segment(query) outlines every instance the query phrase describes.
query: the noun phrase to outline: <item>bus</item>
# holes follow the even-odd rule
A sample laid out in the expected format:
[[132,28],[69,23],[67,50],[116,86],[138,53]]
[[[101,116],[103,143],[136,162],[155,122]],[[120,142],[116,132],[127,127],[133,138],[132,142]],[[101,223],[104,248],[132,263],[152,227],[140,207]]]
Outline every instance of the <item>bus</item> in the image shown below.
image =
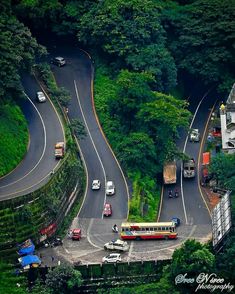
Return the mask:
[[136,240],[157,239],[176,239],[177,237],[176,226],[175,222],[161,222],[141,223],[137,223],[123,222],[121,226],[121,238],[125,240]]

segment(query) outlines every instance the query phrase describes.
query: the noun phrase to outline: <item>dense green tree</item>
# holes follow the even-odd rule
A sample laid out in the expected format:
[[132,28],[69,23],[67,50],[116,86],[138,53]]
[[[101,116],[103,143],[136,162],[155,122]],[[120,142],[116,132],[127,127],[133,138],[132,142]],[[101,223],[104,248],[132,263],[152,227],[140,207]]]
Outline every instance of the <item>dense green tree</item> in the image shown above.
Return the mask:
[[127,65],[134,69],[142,71],[149,71],[156,76],[156,86],[159,91],[163,90],[167,91],[176,84],[176,70],[174,60],[167,49],[165,40],[166,36],[161,23],[160,13],[162,8],[162,3],[150,0],[120,0],[114,1],[110,0],[106,0],[93,5],[90,10],[81,17],[80,29],[78,31],[78,36],[79,40],[86,44],[96,45],[100,47],[106,52],[123,59]]
[[50,290],[51,293],[54,294],[68,293],[69,289],[71,289],[74,287],[79,287],[82,283],[81,273],[72,267],[68,265],[61,265],[49,271],[46,277],[46,285]]
[[132,129],[135,129],[135,116],[139,109],[142,103],[152,100],[154,95],[151,91],[151,83],[153,83],[154,79],[151,74],[145,73],[136,73],[130,72],[126,70],[122,70],[118,76],[117,79],[118,90],[116,96],[110,103],[110,109],[111,115],[118,115],[121,123],[128,132]]
[[[206,246],[194,240],[187,240],[180,248],[175,250],[172,257],[172,262],[170,270],[170,278],[172,282],[177,284],[177,288],[186,293],[190,293],[194,292],[197,286],[196,279],[200,273],[206,273],[210,273],[209,274],[213,272],[215,268],[215,256],[210,252]],[[186,279],[194,279],[194,282],[184,283],[176,283],[177,279],[181,276],[185,276]]]
[[219,186],[223,187],[228,189],[235,190],[235,168],[234,170],[235,164],[235,154],[228,154],[220,153],[212,159],[210,166],[210,172],[213,173],[214,177],[217,179]]
[[70,126],[72,131],[77,137],[78,139],[82,139],[86,137],[87,134],[83,123],[78,119],[72,119],[71,122]]
[[153,138],[156,145],[157,151],[158,156],[161,161],[161,165],[165,160],[167,158],[172,159],[178,152],[174,142],[176,137],[178,136],[178,131],[180,127],[187,127],[191,116],[190,112],[186,109],[187,105],[187,102],[183,100],[179,100],[170,95],[166,95],[161,93],[155,93],[155,99],[154,101],[143,104],[137,115],[138,121],[137,125],[141,126],[149,135]]
[[0,97],[7,96],[6,93],[11,92],[11,93],[21,89],[21,85],[20,81],[19,70],[25,69],[29,69],[34,62],[36,55],[40,55],[45,53],[45,47],[39,46],[34,38],[32,38],[30,31],[11,14],[10,8],[6,11],[2,10],[0,13],[0,52],[1,50],[0,63],[1,70],[0,75]]
[[178,68],[183,69],[195,76],[200,76],[201,80],[206,83],[219,82],[221,90],[229,89],[234,81],[234,65],[235,55],[234,51],[235,41],[235,0],[198,0],[188,5],[179,6],[173,5],[171,9],[166,9],[164,13],[167,15],[166,27],[168,32],[169,44],[172,54],[176,60]]
[[[235,239],[234,228],[232,234],[234,235],[226,241],[228,241],[226,245],[225,243],[224,249],[223,251],[216,255],[216,261],[217,271],[219,275],[221,275],[230,281],[235,281],[235,270],[234,272],[235,264]],[[233,206],[233,211],[235,211],[235,209]]]
[[130,133],[127,137],[123,137],[122,141],[117,145],[117,151],[119,155],[120,160],[129,171],[133,171],[138,170],[144,174],[154,174],[155,169],[156,171],[155,158],[157,157],[154,142],[146,133],[137,132],[135,133]]
[[177,72],[175,64],[173,58],[169,52],[163,44],[153,44],[141,47],[138,51],[138,53],[132,52],[128,55],[126,59],[128,64],[132,66],[134,70],[138,71],[143,70],[149,72],[155,76],[155,88],[159,91],[164,91],[168,92],[171,88],[175,86],[177,77]]

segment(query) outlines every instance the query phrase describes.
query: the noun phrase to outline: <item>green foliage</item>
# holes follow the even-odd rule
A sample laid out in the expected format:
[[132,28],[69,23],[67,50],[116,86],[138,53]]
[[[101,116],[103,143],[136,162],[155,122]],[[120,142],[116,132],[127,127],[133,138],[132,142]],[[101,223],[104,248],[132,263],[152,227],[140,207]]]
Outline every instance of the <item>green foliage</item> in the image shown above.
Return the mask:
[[72,289],[81,285],[82,284],[81,273],[72,267],[68,265],[61,265],[49,271],[46,277],[46,287],[50,289],[50,293],[54,294],[67,293],[68,293],[69,289]]
[[220,153],[213,157],[211,163],[209,167],[210,172],[213,173],[214,177],[217,179],[219,186],[223,187],[228,189],[235,190],[235,168],[234,170],[235,164],[235,154],[228,154]]
[[158,166],[162,166],[163,162],[168,158],[172,158],[177,157],[179,152],[176,147],[175,143],[175,139],[178,135],[178,131],[180,127],[187,127],[191,116],[190,112],[186,109],[187,103],[183,100],[177,99],[170,95],[166,95],[161,93],[155,93],[155,100],[151,102],[143,104],[137,115],[137,119],[139,120],[137,124],[142,126],[143,130],[147,132],[154,141],[156,145],[156,152],[158,155]]
[[129,175],[133,182],[133,191],[132,196],[129,202],[129,215],[128,220],[131,221],[156,221],[157,216],[157,212],[160,200],[160,191],[155,181],[147,176],[141,176],[141,172],[136,172],[138,173],[133,173]]
[[0,60],[0,99],[7,96],[9,92],[13,94],[18,92],[22,89],[20,79],[19,70],[25,69],[25,68],[29,69],[34,62],[36,55],[41,55],[46,53],[45,48],[37,44],[36,39],[32,38],[30,31],[20,22],[11,14],[11,9],[6,1],[3,5],[4,9],[1,9],[0,16],[0,49],[1,53]]
[[0,177],[6,174],[16,167],[22,159],[25,154],[27,150],[28,138],[28,133],[26,121],[21,109],[12,102],[9,101],[8,103],[0,105],[0,135],[1,139],[0,158]]
[[130,171],[134,171],[138,170],[142,173],[149,174],[153,175],[156,169],[155,164],[156,152],[154,142],[146,133],[140,132],[136,132],[134,133],[129,133],[127,137],[123,137],[122,142],[118,143],[116,148],[117,150],[118,157],[125,168]]
[[85,138],[87,134],[83,123],[78,119],[72,119],[71,121],[70,128],[71,126],[71,130],[75,135],[76,137],[77,135],[77,138],[81,139]]
[[106,0],[92,5],[90,9],[80,17],[80,28],[78,31],[78,39],[86,44],[97,45],[110,54],[116,56],[125,61],[126,65],[138,71],[150,71],[156,78],[156,87],[159,91],[163,90],[167,91],[176,85],[176,69],[174,61],[166,47],[165,40],[165,33],[161,23],[160,13],[162,8],[162,4],[149,0],[122,0],[114,1]]
[[0,273],[1,271],[0,287],[1,293],[8,294],[25,294],[27,290],[26,289],[27,285],[27,281],[25,276],[17,276],[14,274],[14,270],[15,270],[13,266],[2,262],[0,262]]
[[202,81],[206,83],[219,82],[221,90],[230,90],[231,86],[234,81],[234,36],[235,29],[234,25],[235,11],[235,2],[230,0],[198,0],[188,5],[180,6],[172,5],[172,8],[165,9],[166,23],[165,27],[167,28],[170,47],[173,56],[175,57],[178,68],[184,69],[195,76],[199,75]]
[[[175,250],[172,257],[172,262],[170,270],[170,278],[173,284],[175,281],[175,277],[182,274],[182,275],[186,274],[186,278],[195,278],[201,273],[212,273],[215,268],[215,256],[210,252],[206,246],[194,240],[187,240],[180,248]],[[186,293],[192,293],[196,288],[197,284],[198,283],[194,282],[187,285],[183,283],[176,286],[180,289]]]

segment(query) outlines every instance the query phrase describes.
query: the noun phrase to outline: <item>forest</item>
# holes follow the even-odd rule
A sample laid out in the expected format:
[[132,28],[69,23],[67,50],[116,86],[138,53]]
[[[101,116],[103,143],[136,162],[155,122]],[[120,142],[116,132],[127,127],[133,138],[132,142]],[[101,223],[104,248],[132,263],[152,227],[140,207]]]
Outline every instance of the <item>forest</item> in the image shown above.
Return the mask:
[[[4,153],[0,151],[0,175],[8,172],[17,165],[26,152],[27,138],[27,125],[18,106],[22,98],[21,72],[26,71],[30,72],[34,63],[47,54],[46,48],[39,44],[35,36],[45,32],[54,36],[75,38],[79,46],[91,52],[94,57],[96,70],[95,77],[95,104],[104,130],[128,177],[132,180],[134,191],[130,209],[131,218],[149,220],[156,218],[157,204],[159,200],[160,188],[159,175],[161,174],[163,162],[168,159],[181,158],[182,154],[176,147],[175,141],[180,127],[188,128],[191,117],[185,98],[192,89],[205,89],[214,88],[218,96],[223,97],[227,96],[235,79],[235,0],[180,0],[176,1],[146,0],[79,0],[75,1],[57,0],[3,0],[0,4],[0,67],[0,106],[1,110],[0,125],[4,126],[6,120],[12,117],[19,123],[13,123],[20,128],[15,130],[8,124],[8,136],[4,141],[2,151],[9,145],[13,157],[8,156],[7,167],[4,161]],[[206,271],[211,272],[213,268],[228,280],[235,280],[233,271],[235,257],[234,232],[232,232],[224,251],[214,256],[213,249],[193,244],[185,245],[184,249],[198,251],[192,257],[196,265],[200,258]],[[223,187],[233,189],[235,185],[235,156],[225,156],[221,154],[213,161],[212,170]],[[175,260],[170,267],[166,268],[160,284],[154,286],[169,292],[172,288],[172,279],[181,263],[179,253],[175,252]],[[148,213],[144,217],[140,212],[140,201],[150,206]],[[16,131],[20,136],[20,155],[14,148]],[[0,127],[1,137],[7,129]],[[185,254],[187,266],[191,263]]]

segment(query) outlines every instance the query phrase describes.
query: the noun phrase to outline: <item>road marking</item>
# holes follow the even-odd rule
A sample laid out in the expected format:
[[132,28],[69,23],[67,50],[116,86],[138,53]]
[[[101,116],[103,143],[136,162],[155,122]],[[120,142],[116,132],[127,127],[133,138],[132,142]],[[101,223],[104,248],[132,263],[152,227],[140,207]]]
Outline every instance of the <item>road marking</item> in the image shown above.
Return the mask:
[[[38,166],[42,159],[45,153],[46,145],[46,130],[44,122],[41,115],[39,111],[36,107],[35,105],[29,97],[25,92],[23,92],[24,94],[30,102],[35,109],[38,114],[41,121],[43,127],[44,137],[44,142],[43,151],[37,163],[36,164],[29,172],[19,179],[6,185],[1,186],[0,188],[4,188],[12,185],[22,180],[26,177],[31,173],[32,173],[37,166]],[[19,191],[18,191],[11,194],[6,194],[3,196],[7,196],[12,195],[18,193]],[[21,190],[20,192],[24,191],[25,190]]]
[[91,241],[90,236],[90,230],[93,224],[94,219],[91,219],[87,230],[87,239],[90,244],[96,248],[102,249],[102,248],[96,245]]
[[[87,123],[83,110],[80,100],[76,83],[75,79],[74,82],[74,83],[76,95],[81,112],[86,128],[91,141],[98,158],[99,161],[102,169],[103,171],[105,181],[105,185],[106,185],[107,178],[106,180],[106,174],[103,163],[97,150],[94,142],[92,137],[88,126]],[[104,200],[103,207],[106,201],[106,192],[104,196]],[[103,219],[103,212],[102,210],[102,214],[101,218]]]
[[[181,192],[182,198],[181,196],[182,201],[186,224],[188,224],[188,222],[186,210],[184,198],[183,185],[183,178],[182,174],[183,170],[183,164],[181,161],[181,167],[180,172],[181,176],[180,178]],[[196,109],[194,114],[190,125],[190,129],[191,129],[193,124],[198,111],[201,104],[210,91],[212,89],[209,89],[204,95],[200,101]],[[183,153],[185,153],[186,147],[188,141],[189,135],[187,135],[186,138],[183,149]]]

